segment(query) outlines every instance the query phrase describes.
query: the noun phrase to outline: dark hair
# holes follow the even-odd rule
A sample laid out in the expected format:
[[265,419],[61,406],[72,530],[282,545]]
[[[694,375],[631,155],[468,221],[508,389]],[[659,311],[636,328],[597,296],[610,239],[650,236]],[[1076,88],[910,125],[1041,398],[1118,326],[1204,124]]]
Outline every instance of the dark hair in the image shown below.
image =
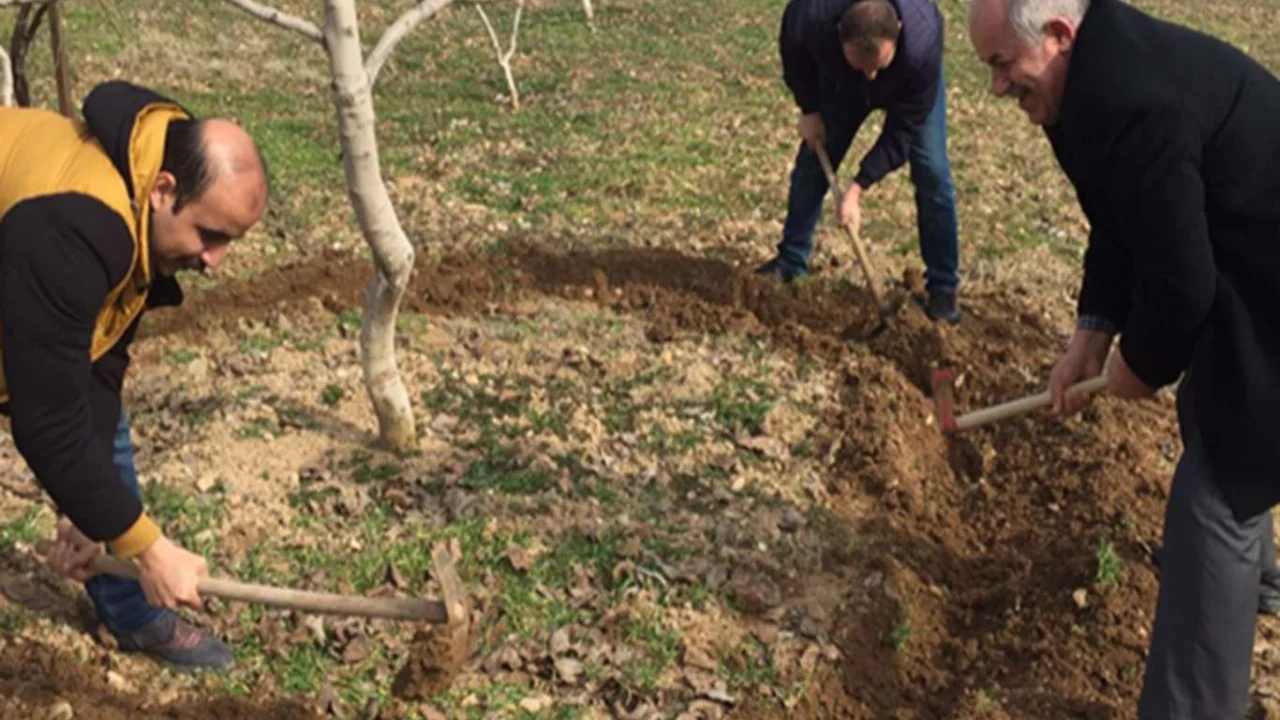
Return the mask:
[[899,31],[899,16],[894,6],[887,0],[857,0],[844,12],[838,24],[839,37],[842,44],[852,44],[859,53],[875,55],[879,50],[879,43],[883,41],[896,42]]
[[173,212],[178,213],[188,203],[199,198],[207,189],[211,182],[212,178],[204,147],[201,125],[198,120],[179,119],[170,121],[168,126],[161,170],[172,173],[176,180],[176,197]]

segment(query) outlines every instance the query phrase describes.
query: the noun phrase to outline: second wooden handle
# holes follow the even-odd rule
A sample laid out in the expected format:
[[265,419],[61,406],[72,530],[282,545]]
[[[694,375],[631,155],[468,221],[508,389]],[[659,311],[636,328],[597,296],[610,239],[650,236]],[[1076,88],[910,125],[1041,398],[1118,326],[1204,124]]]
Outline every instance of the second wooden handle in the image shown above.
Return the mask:
[[[993,422],[1015,415],[1050,405],[1052,401],[1051,393],[1047,390],[1041,393],[968,413],[956,418],[956,430],[964,430]],[[1073,385],[1070,389],[1092,394],[1105,389],[1107,382],[1105,373],[1094,378]]]

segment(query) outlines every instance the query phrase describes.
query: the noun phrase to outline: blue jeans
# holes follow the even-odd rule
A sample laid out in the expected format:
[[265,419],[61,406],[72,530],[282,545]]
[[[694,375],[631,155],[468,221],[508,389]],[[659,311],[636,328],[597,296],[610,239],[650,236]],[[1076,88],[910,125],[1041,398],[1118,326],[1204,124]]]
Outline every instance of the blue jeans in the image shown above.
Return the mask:
[[[114,635],[138,630],[159,618],[165,611],[149,604],[141,587],[136,581],[105,574],[94,577],[85,583],[86,589],[95,606],[99,618]],[[127,417],[122,410],[113,443],[113,463],[120,477],[135,495],[141,496],[134,464],[134,457]]]
[[[958,236],[955,194],[947,152],[945,77],[940,77],[936,101],[923,126],[918,140],[909,151],[910,178],[915,188],[918,230],[928,289],[954,291],[958,286]],[[791,176],[788,211],[778,252],[779,259],[794,270],[806,271],[813,246],[813,236],[829,186],[816,154],[802,141]],[[819,101],[827,140],[826,153],[837,170],[857,132],[869,113],[862,100],[828,90]]]

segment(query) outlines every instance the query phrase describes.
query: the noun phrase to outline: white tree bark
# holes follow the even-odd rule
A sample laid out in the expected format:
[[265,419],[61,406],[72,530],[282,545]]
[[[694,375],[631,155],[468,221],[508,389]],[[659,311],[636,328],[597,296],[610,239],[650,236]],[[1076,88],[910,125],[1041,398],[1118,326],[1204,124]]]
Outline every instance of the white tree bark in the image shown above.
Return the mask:
[[423,0],[399,17],[393,24],[386,29],[365,62],[365,71],[369,78],[369,86],[374,86],[381,69],[398,45],[417,25],[433,16],[441,9],[449,4],[454,0]]
[[14,80],[12,63],[9,54],[2,48],[0,48],[0,103],[4,107],[13,107],[16,103],[14,95]]
[[334,97],[349,195],[365,238],[373,253],[375,272],[366,289],[360,344],[365,383],[379,421],[381,441],[392,449],[405,450],[415,441],[414,420],[408,394],[399,374],[395,353],[395,322],[401,300],[413,268],[415,252],[401,226],[381,176],[370,79],[364,70],[355,0],[326,0],[324,37],[330,61]]
[[504,53],[493,25],[481,5],[477,3],[476,8],[487,30],[493,46],[496,58],[504,74],[510,92],[513,109],[518,111],[520,106],[519,92],[515,82],[511,66],[511,61],[517,49],[518,35],[524,4],[524,0],[518,0],[513,22],[509,49]]
[[588,24],[592,31],[595,32],[594,15],[594,11],[592,3],[592,0],[582,0],[583,8]]

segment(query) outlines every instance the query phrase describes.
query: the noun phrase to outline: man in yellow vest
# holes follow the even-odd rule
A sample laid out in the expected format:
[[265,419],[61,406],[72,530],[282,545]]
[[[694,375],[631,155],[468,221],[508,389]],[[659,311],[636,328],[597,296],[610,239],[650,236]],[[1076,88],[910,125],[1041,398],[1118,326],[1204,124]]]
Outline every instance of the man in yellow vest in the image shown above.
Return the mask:
[[[58,540],[46,559],[56,570],[84,582],[101,619],[123,648],[180,666],[223,669],[232,663],[231,651],[220,640],[172,612],[179,604],[198,607],[197,580],[208,572],[205,559],[174,544],[146,514],[138,490],[128,424],[119,395],[129,360],[128,348],[145,308],[179,304],[183,296],[174,276],[179,269],[210,273],[221,262],[233,240],[242,236],[262,218],[268,195],[266,165],[251,138],[230,120],[197,120],[176,103],[122,80],[97,85],[84,101],[82,123],[37,108],[0,108],[0,401],[9,416],[15,445],[59,510]],[[108,576],[92,577],[85,564],[105,547],[117,556],[135,560],[140,569],[141,583]]]

